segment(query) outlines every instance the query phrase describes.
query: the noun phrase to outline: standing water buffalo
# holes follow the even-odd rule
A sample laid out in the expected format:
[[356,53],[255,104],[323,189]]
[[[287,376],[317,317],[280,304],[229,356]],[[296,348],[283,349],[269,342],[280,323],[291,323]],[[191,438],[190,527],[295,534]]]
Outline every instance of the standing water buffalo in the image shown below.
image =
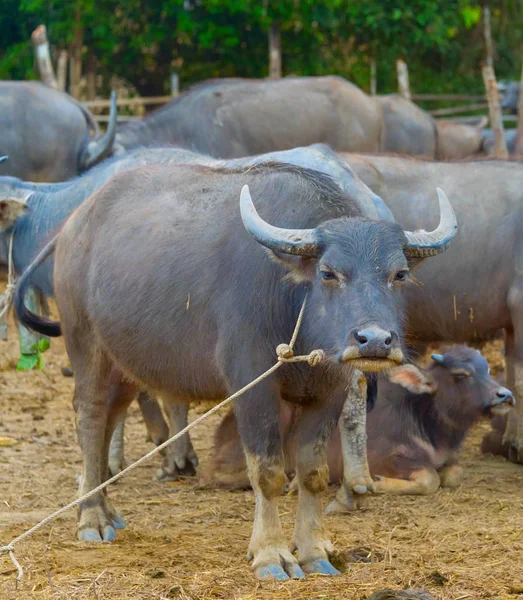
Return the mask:
[[[513,399],[510,391],[500,385],[490,377],[487,361],[478,351],[464,346],[456,346],[443,355],[432,354],[433,361],[427,372],[407,364],[392,370],[388,381],[380,382],[376,406],[367,419],[369,468],[373,476],[377,478],[376,487],[378,492],[402,494],[431,494],[441,487],[455,487],[461,483],[462,470],[457,463],[457,454],[470,428],[482,417],[506,413]],[[246,487],[248,483],[245,459],[242,451],[234,415],[231,411],[221,422],[216,432],[212,467],[208,477],[209,482],[228,487]],[[293,475],[294,424],[300,408],[282,407],[283,420],[283,444],[286,455],[286,468],[289,478]],[[335,484],[342,479],[344,470],[339,431],[337,429],[330,440],[328,454],[329,478]]]
[[510,448],[511,460],[523,463],[523,243],[521,235],[523,228],[523,167],[517,162],[486,160],[456,163],[437,163],[394,157],[343,155],[347,162],[363,181],[386,201],[397,221],[405,227],[416,228],[427,222],[434,223],[437,217],[430,203],[431,191],[436,184],[444,186],[452,197],[458,220],[462,226],[449,253],[423,264],[416,275],[419,285],[408,287],[408,337],[414,343],[438,341],[476,342],[489,339],[501,329],[505,329],[507,386],[516,393],[516,408],[509,415],[505,438]]
[[320,143],[327,144],[337,151],[370,152],[383,151],[445,159],[464,157],[481,151],[481,135],[478,128],[448,123],[443,131],[440,145],[439,127],[431,116],[409,101],[397,95],[370,97],[357,87],[341,77],[306,77],[275,80],[223,79],[198,85],[164,107],[149,114],[141,121],[129,123],[120,128],[116,136],[115,152],[152,144],[174,144],[217,157],[226,158],[240,157]]
[[[117,415],[133,396],[129,379],[168,398],[221,399],[255,379],[275,362],[274,348],[284,340],[289,340],[301,308],[308,297],[296,350],[299,354],[322,347],[326,357],[315,370],[302,363],[287,364],[244,394],[234,406],[257,504],[249,551],[257,577],[282,579],[303,577],[304,572],[338,573],[327,559],[332,549],[323,526],[320,493],[327,486],[326,443],[344,405],[352,367],[372,372],[403,362],[401,288],[415,264],[446,249],[458,228],[450,203],[439,189],[440,224],[433,233],[404,231],[395,223],[364,219],[356,205],[327,175],[278,163],[236,171],[198,166],[145,166],[117,175],[75,211],[64,227],[22,277],[16,294],[17,313],[25,325],[54,336],[63,331],[76,379],[74,404],[78,414],[78,435],[84,458],[81,494],[98,486],[107,474],[107,451]],[[293,547],[298,550],[299,561],[287,550],[276,506],[285,482],[278,419],[280,398],[302,406],[298,433],[297,470],[299,497]],[[30,313],[22,302],[34,269],[55,249],[55,290],[62,326]],[[79,537],[83,540],[114,540],[114,525],[123,524],[102,492],[79,506]],[[251,189],[260,214],[253,205]]]
[[89,134],[91,128],[98,134],[98,127],[91,113],[73,98],[59,91],[49,88],[38,82],[22,82],[6,81],[0,83],[0,154],[7,154],[10,160],[0,168],[0,174],[6,174],[26,180],[39,181],[61,181],[75,176],[111,154],[116,127],[116,97],[112,94],[111,113],[107,131],[103,137],[91,138]]

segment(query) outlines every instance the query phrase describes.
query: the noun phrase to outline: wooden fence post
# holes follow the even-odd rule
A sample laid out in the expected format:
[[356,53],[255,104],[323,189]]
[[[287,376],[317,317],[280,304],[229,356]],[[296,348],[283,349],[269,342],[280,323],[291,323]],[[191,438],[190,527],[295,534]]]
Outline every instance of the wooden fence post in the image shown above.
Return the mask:
[[493,66],[493,46],[491,30],[491,19],[490,10],[489,6],[484,6],[483,9],[484,33],[486,49],[486,64],[489,66]]
[[170,79],[171,95],[174,97],[179,95],[179,74],[174,72],[170,74]]
[[371,96],[376,96],[377,92],[377,78],[376,59],[373,55],[370,60],[370,90]]
[[269,77],[272,79],[277,79],[281,78],[282,71],[281,54],[281,34],[279,24],[272,23],[269,29],[269,34],[268,38],[269,42]]
[[407,64],[402,60],[400,59],[396,61],[398,83],[398,87],[400,95],[406,99],[411,101],[411,94],[410,89],[408,69]]
[[57,82],[59,91],[65,92],[66,88],[67,74],[68,58],[68,54],[67,50],[61,50],[59,53],[57,65]]
[[499,95],[496,78],[493,67],[487,64],[483,64],[482,71],[488,104],[490,123],[493,131],[495,143],[495,156],[499,158],[507,158],[508,154],[504,132],[501,107],[499,100]]
[[516,137],[515,150],[515,154],[519,156],[523,155],[523,63],[522,68],[519,91],[518,108],[517,132]]
[[46,25],[39,25],[33,32],[31,36],[34,47],[35,55],[41,79],[45,85],[58,90],[58,84],[55,75],[50,55],[49,45],[47,36]]

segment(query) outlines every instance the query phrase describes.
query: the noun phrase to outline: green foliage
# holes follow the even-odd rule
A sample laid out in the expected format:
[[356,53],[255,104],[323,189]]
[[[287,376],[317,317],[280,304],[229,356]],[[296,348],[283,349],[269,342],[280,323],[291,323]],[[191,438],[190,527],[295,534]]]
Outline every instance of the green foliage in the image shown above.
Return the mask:
[[[169,73],[178,71],[183,85],[213,77],[266,77],[268,64],[267,35],[271,23],[278,23],[282,30],[283,73],[299,75],[337,73],[368,89],[370,57],[377,59],[379,92],[396,90],[395,60],[401,57],[408,62],[412,89],[418,92],[457,91],[478,91],[482,89],[480,66],[484,56],[480,2],[475,0],[294,0],[97,0],[3,0],[0,21],[2,44],[0,51],[0,78],[34,78],[30,32],[40,23],[46,23],[53,49],[68,48],[81,33],[84,58],[89,54],[97,57],[97,68],[108,85],[110,75],[117,74],[133,83],[143,95],[168,92]],[[519,73],[519,54],[522,40],[523,8],[518,0],[491,0],[493,35],[497,50],[496,68],[499,77],[517,77]]]
[[18,361],[17,370],[21,371],[26,370],[31,370],[35,368],[43,371],[45,366],[45,362],[42,354],[50,348],[50,341],[46,338],[41,338],[39,341],[31,346],[32,353],[28,354],[21,354]]

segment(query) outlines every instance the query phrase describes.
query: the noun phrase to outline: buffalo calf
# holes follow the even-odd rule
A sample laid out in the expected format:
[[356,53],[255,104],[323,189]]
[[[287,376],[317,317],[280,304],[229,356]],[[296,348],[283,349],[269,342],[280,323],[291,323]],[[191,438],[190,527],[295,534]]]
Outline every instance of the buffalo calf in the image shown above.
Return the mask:
[[[453,487],[461,482],[461,469],[457,464],[457,453],[468,431],[481,417],[506,413],[513,400],[511,392],[497,383],[490,375],[487,361],[479,352],[461,344],[443,355],[434,354],[432,363],[426,372],[411,365],[396,368],[387,381],[380,382],[376,407],[367,417],[369,467],[376,480],[377,491],[401,494],[431,494],[440,486]],[[236,428],[234,415],[231,411],[221,422],[215,435],[215,449],[212,467],[206,478],[208,482],[227,487],[248,487],[248,480],[245,470],[245,463]],[[298,409],[291,410],[282,406],[282,428],[288,476],[292,476],[294,470],[292,456],[294,450],[293,425]],[[343,463],[339,432],[335,432],[330,442],[328,456],[331,482],[339,482],[343,476]]]

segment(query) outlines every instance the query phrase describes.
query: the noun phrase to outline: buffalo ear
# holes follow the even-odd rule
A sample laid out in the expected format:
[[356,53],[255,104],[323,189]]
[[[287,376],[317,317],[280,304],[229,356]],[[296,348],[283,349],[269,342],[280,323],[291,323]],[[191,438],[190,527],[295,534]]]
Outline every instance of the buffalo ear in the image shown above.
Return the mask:
[[4,199],[0,201],[0,232],[5,231],[12,227],[16,221],[28,208],[24,200],[17,199]]
[[389,381],[398,385],[415,394],[434,393],[435,391],[435,383],[433,378],[428,372],[424,372],[414,365],[403,365],[392,370],[389,375]]
[[312,281],[316,274],[316,268],[317,260],[313,258],[296,256],[271,250],[267,251],[272,260],[282,265],[288,272],[285,279],[293,282],[299,284]]

